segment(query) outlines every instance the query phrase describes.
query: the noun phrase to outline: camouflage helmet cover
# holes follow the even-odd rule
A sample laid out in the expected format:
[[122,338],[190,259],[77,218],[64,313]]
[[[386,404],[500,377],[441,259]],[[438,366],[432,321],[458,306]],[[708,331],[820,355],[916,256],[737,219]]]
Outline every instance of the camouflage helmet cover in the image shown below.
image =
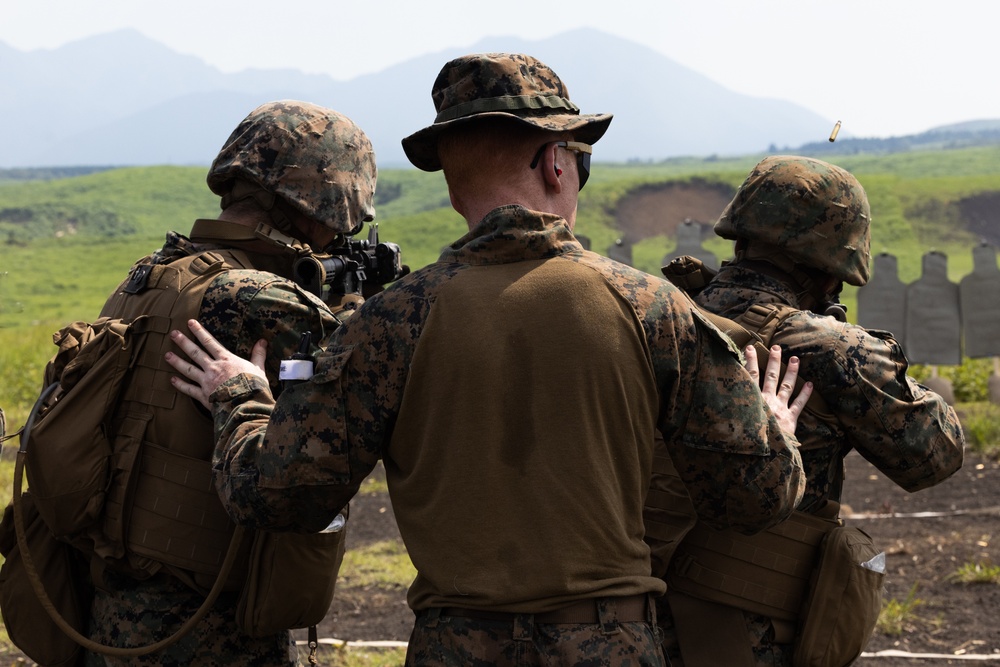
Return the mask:
[[377,173],[373,148],[367,136],[353,121],[336,111],[310,103],[292,100],[282,100],[263,104],[251,112],[234,130],[209,169],[207,184],[214,193],[224,197],[232,188],[236,178],[245,179],[280,197],[307,216],[338,232],[356,233],[364,222],[374,219],[375,212],[373,200]]
[[441,170],[437,149],[438,139],[444,131],[456,125],[487,118],[505,118],[554,132],[573,132],[576,140],[591,144],[602,138],[612,119],[612,114],[581,114],[579,109],[570,99],[565,85],[551,68],[529,55],[513,53],[477,53],[453,59],[443,66],[432,87],[432,97],[437,114],[434,123],[403,139],[402,146],[411,164],[425,171]]
[[794,156],[770,156],[756,165],[725,209],[714,229],[718,235],[728,239],[742,238],[780,248],[794,262],[820,270],[855,286],[866,285],[870,275],[870,206],[863,187],[852,174],[836,166],[816,159]]

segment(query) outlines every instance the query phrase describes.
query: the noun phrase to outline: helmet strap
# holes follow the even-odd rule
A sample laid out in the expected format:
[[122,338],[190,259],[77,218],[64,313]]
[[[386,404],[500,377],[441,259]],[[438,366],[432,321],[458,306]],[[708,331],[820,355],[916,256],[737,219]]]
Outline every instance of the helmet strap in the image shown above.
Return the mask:
[[290,250],[297,255],[307,254],[312,251],[307,242],[300,238],[301,233],[292,222],[297,213],[295,209],[279,196],[246,179],[236,178],[229,192],[222,196],[220,204],[223,211],[236,203],[252,199],[258,208],[266,214],[273,224],[259,223],[253,233],[255,239],[264,241],[273,246]]

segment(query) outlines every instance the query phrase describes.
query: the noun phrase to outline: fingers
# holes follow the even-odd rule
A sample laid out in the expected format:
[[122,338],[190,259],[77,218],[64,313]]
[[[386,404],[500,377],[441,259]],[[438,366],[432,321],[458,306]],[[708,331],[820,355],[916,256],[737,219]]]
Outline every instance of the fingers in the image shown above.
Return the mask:
[[813,382],[805,382],[802,387],[799,393],[789,405],[789,411],[791,415],[797,419],[797,418],[805,407],[813,391]]
[[767,364],[765,369],[762,390],[766,393],[773,394],[777,394],[777,389],[781,372],[781,348],[777,345],[770,346]]
[[[206,395],[201,385],[205,380],[205,372],[197,365],[169,351],[164,354],[165,361],[184,377],[171,377],[171,383],[174,388],[181,393],[197,400],[207,408],[211,408]],[[200,354],[200,349],[191,341],[185,337],[180,332],[172,331],[172,339],[180,345],[185,341],[187,345],[193,346]],[[184,351],[190,356],[192,352]]]
[[799,368],[799,358],[794,356],[789,359],[784,375],[781,379],[776,394],[786,403],[791,396],[797,380]]
[[[790,357],[782,373],[781,350],[780,346],[774,345],[769,350],[767,363],[761,383],[761,392],[765,402],[772,412],[782,430],[794,435],[798,417],[804,409],[814,389],[813,384],[808,382],[803,385],[798,394],[793,396],[798,378],[801,360],[796,356]],[[756,353],[748,347],[745,351],[747,362],[747,369],[755,380],[757,376],[750,366],[751,360],[756,360]]]
[[[199,377],[203,376],[203,372],[200,366],[169,351],[164,354],[165,361],[178,372],[187,378],[197,382]],[[186,351],[186,354],[190,355],[192,354]]]
[[755,384],[759,385],[759,369],[756,349],[753,345],[749,345],[744,349],[745,359],[745,367]]
[[259,369],[264,372],[265,366],[267,351],[267,341],[264,339],[260,339],[255,344],[251,351],[250,361]]
[[[192,360],[197,361],[198,357],[203,351],[198,344],[193,341],[180,331],[174,330],[170,332],[171,340]],[[168,361],[179,371],[184,372],[174,361],[170,360],[170,353],[168,353]]]
[[186,382],[181,378],[175,376],[171,378],[171,384],[177,391],[198,401],[206,408],[211,409],[211,405],[199,384],[193,384]]
[[212,357],[216,359],[227,353],[229,351],[196,320],[192,319],[188,321],[188,327],[195,336],[201,345]]

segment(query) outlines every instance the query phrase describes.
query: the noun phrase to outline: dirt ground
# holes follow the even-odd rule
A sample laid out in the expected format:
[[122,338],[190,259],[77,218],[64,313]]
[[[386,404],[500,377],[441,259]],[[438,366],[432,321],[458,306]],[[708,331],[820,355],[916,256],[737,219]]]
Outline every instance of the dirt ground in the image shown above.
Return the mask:
[[[947,577],[962,565],[1000,565],[1000,462],[969,456],[962,470],[941,485],[912,495],[904,492],[855,453],[847,461],[848,471],[843,500],[852,514],[851,522],[865,529],[887,553],[886,600],[905,601],[911,592],[919,602],[900,636],[875,635],[858,664],[886,667],[919,664],[962,664],[971,657],[992,655],[1000,665],[1000,627],[994,615],[1000,613],[1000,584],[954,584]],[[623,236],[634,242],[650,236],[673,232],[684,219],[703,224],[702,239],[712,235],[711,227],[735,191],[727,186],[695,181],[688,183],[644,186],[622,200],[616,213]],[[413,616],[405,604],[405,590],[354,590],[340,589],[320,635],[348,640],[407,640]],[[353,501],[349,544],[361,545],[398,535],[388,498],[374,496]],[[964,225],[973,231],[995,200],[983,197],[963,201],[960,206]],[[889,651],[955,656],[951,658],[908,658],[886,655]]]
[[[1000,584],[960,584],[949,581],[948,576],[964,564],[1000,564],[1000,462],[969,454],[961,471],[941,485],[912,495],[902,490],[855,453],[847,459],[847,476],[843,498],[850,523],[864,528],[887,553],[887,575],[884,600],[905,601],[915,585],[916,613],[899,637],[876,634],[858,664],[886,667],[919,664],[966,664],[957,656],[992,655],[1000,662],[1000,628],[994,615],[1000,612]],[[364,590],[343,588],[339,592],[319,636],[356,641],[389,640],[406,641],[413,618],[405,603],[405,590]],[[375,495],[352,500],[349,548],[399,536],[387,497]],[[956,655],[956,659],[919,659],[878,655],[889,650],[918,654]],[[943,516],[918,516],[922,513],[939,514]]]
[[[882,667],[913,664],[915,659],[887,656],[886,651],[955,655],[994,655],[1000,664],[1000,628],[993,614],[1000,613],[1000,584],[961,585],[947,580],[949,575],[964,564],[1000,565],[1000,463],[969,455],[963,469],[941,485],[912,495],[904,492],[855,453],[847,461],[848,471],[843,500],[852,514],[850,521],[866,530],[887,553],[887,579],[884,600],[905,601],[911,592],[920,603],[900,636],[876,635],[869,644],[867,655],[857,662]],[[704,225],[703,237],[711,234],[711,226],[734,193],[726,186],[696,181],[643,187],[622,200],[616,213],[622,232],[633,241],[671,231],[688,218]],[[322,630],[329,636],[350,640],[407,640],[413,616],[405,605],[405,591],[343,590],[339,592]],[[353,501],[349,544],[360,545],[398,535],[388,498],[375,496]],[[961,202],[961,214],[967,227],[973,228],[994,200],[986,196]],[[964,661],[924,658],[934,664],[958,664]]]
[[[1000,584],[958,584],[948,579],[961,565],[1000,565],[1000,462],[969,454],[961,471],[941,485],[915,494],[906,494],[855,453],[848,458],[843,501],[850,522],[865,529],[887,553],[885,600],[905,601],[912,591],[919,603],[899,636],[874,635],[864,656],[856,664],[874,667],[965,664],[968,659],[992,658],[1000,666],[1000,624],[994,614],[1000,614]],[[320,637],[354,641],[406,642],[414,618],[405,601],[405,587],[352,587],[341,582],[327,618],[320,627]],[[711,235],[711,226],[733,193],[715,185],[700,187],[698,183],[645,189],[623,204],[618,212],[622,230],[633,241],[664,232],[664,211],[670,211],[672,228],[687,218],[705,225],[704,235]],[[400,537],[387,495],[361,496],[352,501],[348,549]],[[978,213],[993,201],[964,201],[963,219],[971,229],[979,219]],[[892,651],[929,656],[918,658],[889,655]],[[305,631],[297,631],[297,638],[305,640]]]
[[[914,611],[916,616],[900,636],[874,635],[866,653],[893,651],[955,655],[992,655],[1000,662],[1000,628],[994,615],[1000,612],[1000,583],[961,584],[948,579],[962,565],[1000,565],[1000,462],[968,454],[963,468],[945,483],[911,495],[894,485],[857,454],[848,459],[848,476],[844,498],[852,513],[850,521],[866,530],[887,553],[886,600],[905,601],[915,585],[915,598],[923,602]],[[887,657],[864,658],[861,662],[880,666],[911,665],[913,660]],[[937,664],[964,664],[964,660],[941,660]]]

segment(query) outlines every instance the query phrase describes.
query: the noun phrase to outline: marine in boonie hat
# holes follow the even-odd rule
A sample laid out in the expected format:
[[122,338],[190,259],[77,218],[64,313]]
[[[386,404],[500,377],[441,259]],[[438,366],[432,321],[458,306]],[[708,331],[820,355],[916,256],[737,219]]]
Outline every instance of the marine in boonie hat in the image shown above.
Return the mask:
[[551,68],[529,55],[506,53],[481,53],[459,57],[444,65],[432,87],[432,97],[438,113],[433,124],[403,139],[402,144],[405,153],[413,165],[425,171],[441,170],[436,143],[443,132],[457,125],[487,118],[503,118],[512,119],[552,132],[573,132],[576,140],[590,144],[597,142],[607,130],[613,116],[609,114],[581,114],[579,108],[570,101],[565,85]]

